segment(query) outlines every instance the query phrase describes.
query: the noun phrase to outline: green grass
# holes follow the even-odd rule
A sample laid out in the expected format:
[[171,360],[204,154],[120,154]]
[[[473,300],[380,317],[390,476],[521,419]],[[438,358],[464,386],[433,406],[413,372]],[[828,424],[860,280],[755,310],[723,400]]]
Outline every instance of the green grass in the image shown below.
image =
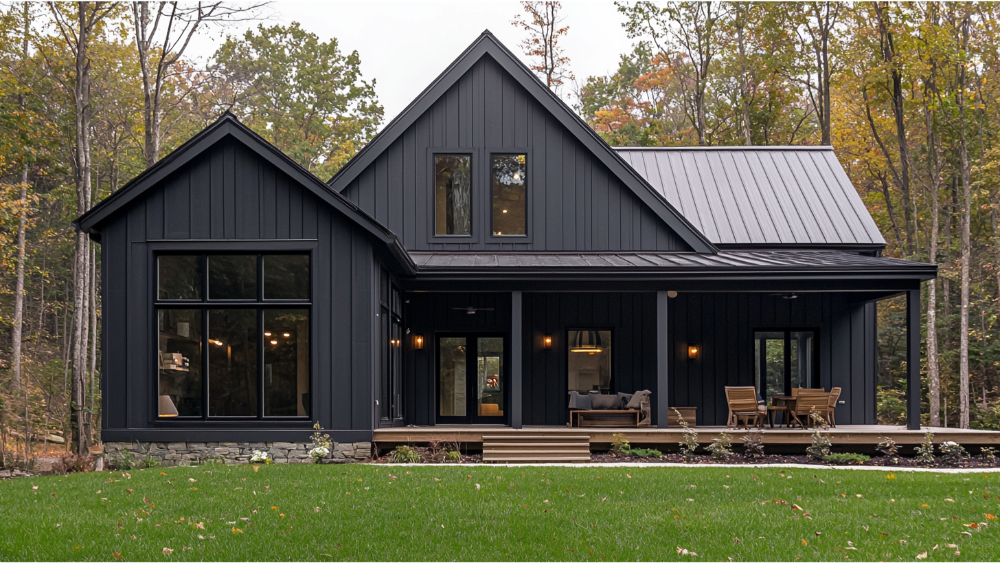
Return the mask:
[[[926,561],[994,560],[1000,557],[1000,523],[990,515],[1000,513],[1000,474],[947,474],[807,469],[618,467],[584,468],[542,467],[510,468],[483,466],[419,467],[300,465],[253,468],[216,466],[134,470],[128,478],[121,471],[0,481],[0,560],[116,560],[211,560],[694,560],[676,548],[697,552],[699,560],[913,560],[926,550]],[[964,524],[989,522],[975,530]]]

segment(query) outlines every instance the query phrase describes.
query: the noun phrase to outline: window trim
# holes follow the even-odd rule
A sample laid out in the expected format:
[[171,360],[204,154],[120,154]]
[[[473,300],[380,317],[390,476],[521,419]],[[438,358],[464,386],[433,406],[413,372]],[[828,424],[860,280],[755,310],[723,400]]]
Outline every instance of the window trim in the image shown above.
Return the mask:
[[[533,234],[532,223],[533,215],[531,203],[534,173],[534,161],[530,147],[492,147],[487,149],[488,170],[486,172],[486,206],[485,214],[487,218],[489,227],[488,238],[489,242],[523,243],[528,244],[533,243]],[[525,172],[527,176],[525,180],[525,235],[495,235],[493,227],[492,207],[493,195],[493,156],[510,156],[523,154],[525,158]]]
[[[148,243],[148,287],[149,335],[150,388],[146,391],[148,403],[147,422],[155,427],[198,427],[232,424],[272,427],[276,424],[283,426],[304,427],[318,418],[316,393],[317,385],[316,370],[318,351],[315,344],[318,327],[314,309],[317,272],[315,257],[319,242],[315,239],[297,239],[288,241],[268,240],[214,241],[152,241]],[[263,342],[261,325],[264,309],[306,309],[309,313],[310,346],[309,355],[309,377],[310,403],[308,416],[265,416],[263,406],[264,396],[260,385],[263,375],[263,346],[258,345],[258,380],[257,415],[246,417],[209,417],[207,407],[208,397],[207,354],[202,354],[202,389],[203,411],[200,417],[177,417],[163,418],[158,415],[159,367],[157,362],[159,349],[158,324],[158,309],[182,309],[196,308],[206,312],[211,309],[240,308],[257,309],[258,339]],[[253,254],[258,256],[257,279],[257,300],[208,300],[208,288],[207,255]],[[304,254],[309,256],[309,298],[304,300],[263,300],[263,254]],[[202,269],[202,298],[198,300],[160,300],[158,290],[158,256],[167,254],[198,254]],[[207,341],[208,314],[202,314],[202,339]]]
[[[481,149],[467,148],[428,147],[426,160],[427,166],[427,205],[428,243],[478,244],[482,239],[480,234],[484,218],[479,203],[480,196],[479,189],[482,183]],[[470,209],[471,231],[470,235],[440,235],[436,233],[436,207],[435,156],[456,156],[466,155],[470,157]]]
[[574,331],[592,331],[609,332],[611,340],[611,350],[608,352],[610,357],[609,361],[611,372],[610,376],[608,394],[616,393],[615,375],[616,371],[614,361],[615,328],[606,325],[594,326],[582,325],[573,325],[565,327],[563,334],[564,339],[563,350],[565,360],[564,387],[564,396],[568,396],[569,390],[569,365],[570,341],[569,332]]

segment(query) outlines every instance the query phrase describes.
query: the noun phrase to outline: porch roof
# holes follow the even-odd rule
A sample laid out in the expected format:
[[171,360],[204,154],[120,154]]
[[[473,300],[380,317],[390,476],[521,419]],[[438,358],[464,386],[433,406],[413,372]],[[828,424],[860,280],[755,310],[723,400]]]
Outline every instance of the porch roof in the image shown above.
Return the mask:
[[472,274],[501,275],[505,273],[528,274],[593,274],[604,275],[659,274],[689,277],[720,273],[766,277],[792,274],[807,277],[822,275],[856,276],[868,278],[882,276],[925,280],[935,278],[937,265],[883,257],[877,257],[833,250],[749,250],[745,251],[723,251],[713,255],[693,253],[639,252],[510,253],[442,252],[409,252],[419,274]]

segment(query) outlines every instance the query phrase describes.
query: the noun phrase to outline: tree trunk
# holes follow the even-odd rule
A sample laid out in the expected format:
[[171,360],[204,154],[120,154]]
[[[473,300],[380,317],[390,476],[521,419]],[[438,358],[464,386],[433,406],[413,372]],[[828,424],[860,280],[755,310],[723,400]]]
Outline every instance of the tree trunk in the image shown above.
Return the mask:
[[[20,388],[22,381],[22,358],[21,349],[22,345],[24,296],[24,264],[25,258],[27,211],[27,194],[28,172],[27,154],[25,154],[22,169],[20,195],[20,217],[17,235],[15,297],[13,326],[12,331],[12,367],[13,375],[12,386],[15,390]],[[22,62],[28,61],[28,47],[30,27],[30,15],[28,2],[22,6],[23,11]],[[20,108],[23,116],[26,109],[26,98],[23,93],[20,97]]]
[[[968,359],[970,282],[971,250],[970,236],[972,203],[967,141],[965,127],[966,107],[965,102],[966,68],[962,61],[956,64],[956,92],[955,99],[959,115],[958,131],[959,135],[959,161],[962,185],[963,203],[961,222],[961,300],[960,323],[960,363],[959,367],[960,391],[959,402],[960,428],[969,428],[969,363]],[[958,25],[959,39],[959,48],[964,54],[968,45],[969,35],[969,19],[965,16]]]
[[[940,426],[940,372],[936,324],[937,302],[937,280],[933,279],[928,283],[927,323],[927,335],[926,339],[929,400],[930,426],[935,427]],[[941,167],[934,125],[934,116],[927,103],[931,87],[925,90],[924,106],[927,134],[927,151],[930,156],[930,167],[929,174],[931,182],[930,190],[931,210],[931,228],[929,246],[928,261],[933,264],[937,263],[939,220],[940,175]]]

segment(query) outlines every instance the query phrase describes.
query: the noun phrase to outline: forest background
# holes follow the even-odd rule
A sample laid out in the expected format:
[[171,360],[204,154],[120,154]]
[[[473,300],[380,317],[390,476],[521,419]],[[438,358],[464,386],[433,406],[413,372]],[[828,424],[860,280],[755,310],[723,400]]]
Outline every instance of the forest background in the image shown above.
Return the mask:
[[[572,100],[578,113],[611,145],[650,146],[705,145],[831,145],[888,242],[885,255],[940,264],[939,277],[923,289],[922,411],[925,425],[1000,429],[1000,338],[996,337],[1000,294],[1000,7],[995,3],[886,2],[823,3],[616,2],[633,47],[607,75],[576,78],[559,41],[571,32],[574,4],[526,0],[510,23],[524,30],[523,59],[547,86]],[[264,4],[212,2],[85,2],[0,4],[0,434],[1,466],[27,461],[26,435],[37,448],[64,447],[80,452],[100,440],[100,247],[71,227],[77,216],[117,190],[227,110],[319,177],[328,178],[378,132],[384,117],[374,82],[362,77],[362,54],[342,51],[335,38],[325,42],[296,23],[281,26],[262,19]],[[902,425],[905,413],[904,302],[894,299],[879,302],[878,422]],[[222,37],[213,55],[201,63],[186,52],[193,38],[232,23],[259,20],[248,32]]]

